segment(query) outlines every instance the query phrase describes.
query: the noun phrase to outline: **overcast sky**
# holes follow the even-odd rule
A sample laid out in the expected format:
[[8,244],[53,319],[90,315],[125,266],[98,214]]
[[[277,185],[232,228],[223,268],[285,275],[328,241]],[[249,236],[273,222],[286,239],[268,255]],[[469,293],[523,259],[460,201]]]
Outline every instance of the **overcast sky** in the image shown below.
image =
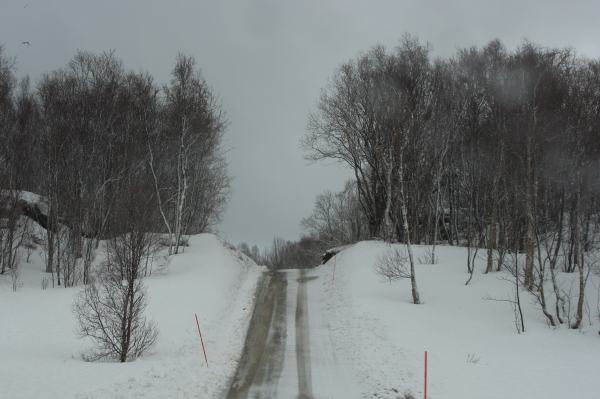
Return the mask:
[[[97,51],[114,49],[127,68],[149,71],[158,82],[167,82],[176,53],[183,52],[195,57],[206,79],[219,97],[230,121],[226,137],[230,173],[234,178],[229,205],[219,229],[223,237],[234,243],[242,241],[265,246],[276,234],[292,240],[301,233],[300,220],[309,214],[316,195],[326,189],[340,190],[349,172],[334,164],[308,164],[298,144],[305,131],[307,115],[315,106],[320,90],[340,64],[377,43],[393,48],[404,32],[412,33],[431,44],[436,55],[450,55],[459,47],[482,44],[496,37],[512,48],[524,38],[549,46],[571,46],[588,57],[600,57],[599,1],[515,0],[504,1],[462,0],[397,0],[393,1],[273,0],[179,0],[0,0],[0,40],[9,55],[16,57],[19,75],[27,74],[36,79],[44,72],[64,66],[78,49]],[[31,41],[31,46],[22,46],[21,41]]]

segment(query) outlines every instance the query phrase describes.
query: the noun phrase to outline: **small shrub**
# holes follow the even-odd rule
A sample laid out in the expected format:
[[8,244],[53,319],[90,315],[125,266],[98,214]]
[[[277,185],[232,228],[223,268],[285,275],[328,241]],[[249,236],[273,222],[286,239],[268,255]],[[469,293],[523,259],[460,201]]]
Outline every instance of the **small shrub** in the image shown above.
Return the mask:
[[390,282],[406,278],[410,278],[410,271],[408,265],[408,258],[404,250],[397,248],[391,248],[384,254],[378,258],[375,264],[375,270],[378,275]]
[[429,264],[437,264],[439,259],[438,258],[435,254],[432,246],[425,248],[425,250],[422,256],[421,256],[417,259],[419,263],[424,265]]
[[473,353],[469,353],[467,356],[467,363],[476,364],[478,364],[480,360],[480,358]]
[[156,341],[158,333],[155,323],[147,320],[144,314],[147,304],[143,276],[144,272],[142,262],[143,257],[148,255],[147,251],[150,240],[149,234],[137,231],[111,240],[107,246],[107,259],[91,283],[84,287],[76,299],[73,310],[78,323],[80,336],[92,338],[96,345],[94,352],[84,356],[84,360],[116,359],[122,363],[139,357],[153,346]]

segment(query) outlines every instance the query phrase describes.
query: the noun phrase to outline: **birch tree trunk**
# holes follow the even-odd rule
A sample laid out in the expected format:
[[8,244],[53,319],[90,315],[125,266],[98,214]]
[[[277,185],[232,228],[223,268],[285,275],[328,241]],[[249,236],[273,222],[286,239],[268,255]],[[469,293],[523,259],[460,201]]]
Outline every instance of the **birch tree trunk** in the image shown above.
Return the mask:
[[416,279],[414,258],[410,238],[410,232],[408,220],[408,215],[404,190],[403,160],[402,154],[400,154],[399,161],[400,189],[401,209],[403,221],[403,228],[405,235],[406,248],[409,256],[410,268],[410,276],[412,293],[413,303],[416,304],[420,304],[420,298]]
[[439,175],[436,182],[436,196],[435,200],[434,221],[434,228],[432,245],[431,254],[431,264],[436,264],[437,261],[436,256],[436,246],[438,238],[438,230],[439,214],[440,192],[440,180]]
[[497,217],[497,213],[494,206],[494,210],[492,212],[491,222],[488,226],[488,245],[487,260],[487,264],[485,272],[487,274],[493,270],[493,264],[494,252],[496,248],[497,244],[497,225],[496,221]]
[[525,244],[526,254],[525,275],[524,284],[529,291],[533,290],[534,282],[533,268],[534,262],[534,226],[535,222],[534,207],[534,192],[535,188],[534,179],[532,139],[528,137],[526,153],[527,151],[527,175],[526,180],[527,184],[526,191],[526,217],[527,221],[526,230],[526,240]]
[[178,179],[177,200],[175,212],[175,227],[174,236],[175,234],[174,252],[176,255],[179,251],[179,247],[181,240],[184,209],[187,193],[189,186],[187,172],[189,160],[189,145],[186,141],[188,130],[187,121],[184,116],[182,123],[182,128],[180,136],[180,144],[179,148],[177,172]]
[[563,229],[564,209],[564,190],[561,197],[561,205],[560,209],[557,233],[557,240],[555,248],[552,256],[550,260],[550,269],[551,277],[555,299],[555,307],[556,317],[559,323],[563,324],[563,320],[560,313],[561,306],[564,306],[564,299],[561,294],[558,285],[556,278],[556,274],[555,270],[557,265],[557,261],[561,246],[562,242]]
[[168,243],[169,241],[168,254],[171,255],[172,253],[173,239],[173,233],[171,227],[171,225],[168,220],[165,213],[161,195],[158,180],[154,166],[154,160],[153,151],[148,140],[147,144],[149,156],[149,163],[150,169],[153,179],[154,186],[157,198],[158,206],[161,217],[166,228],[168,233]]
[[436,192],[434,207],[434,226],[433,239],[431,253],[431,264],[435,264],[437,260],[435,254],[438,237],[439,223],[439,211],[441,199],[441,180],[442,176],[445,157],[448,149],[448,144],[447,140],[443,143],[444,147],[441,152],[438,162],[438,167],[436,172],[435,181],[434,185]]
[[583,317],[583,310],[585,298],[585,287],[584,264],[584,257],[582,241],[583,237],[583,215],[581,201],[581,193],[578,191],[576,202],[576,217],[575,224],[576,222],[575,233],[575,253],[576,265],[579,276],[579,292],[576,313],[576,319],[572,327],[574,329],[580,329]]
[[384,212],[382,233],[383,237],[386,242],[391,242],[393,238],[394,230],[392,223],[390,214],[391,210],[392,198],[392,187],[393,165],[393,146],[389,144],[388,150],[387,159],[384,163],[386,164],[386,206]]

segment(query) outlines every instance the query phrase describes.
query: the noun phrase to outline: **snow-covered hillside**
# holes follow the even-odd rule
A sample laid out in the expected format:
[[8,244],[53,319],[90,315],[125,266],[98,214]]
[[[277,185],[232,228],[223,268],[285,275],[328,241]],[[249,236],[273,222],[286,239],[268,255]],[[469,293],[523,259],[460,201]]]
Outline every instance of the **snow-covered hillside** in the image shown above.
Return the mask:
[[[41,289],[43,262],[39,250],[31,256],[30,263],[21,265],[21,287],[13,293],[9,276],[0,276],[0,371],[1,381],[0,398],[174,398],[195,397],[208,398],[220,395],[235,371],[244,341],[247,325],[251,316],[256,285],[262,270],[244,256],[230,249],[215,236],[204,234],[191,237],[190,244],[184,253],[172,257],[167,267],[146,279],[149,301],[148,318],[157,322],[159,331],[158,343],[150,353],[135,361],[123,364],[108,362],[89,363],[82,360],[81,355],[92,343],[77,338],[75,320],[71,311],[74,298],[80,288],[55,288]],[[205,367],[193,313],[199,317],[210,366]]]
[[[430,394],[431,399],[509,399],[527,398],[562,399],[570,397],[595,398],[600,391],[600,338],[598,334],[598,277],[592,275],[588,282],[588,310],[583,328],[578,331],[562,327],[552,330],[530,295],[522,292],[526,330],[525,334],[516,334],[511,304],[484,299],[491,296],[498,299],[512,298],[513,292],[508,273],[481,274],[483,259],[470,285],[466,286],[466,248],[438,247],[439,263],[435,265],[418,265],[416,271],[423,305],[411,304],[410,284],[408,280],[390,284],[382,280],[374,271],[375,260],[390,247],[380,242],[361,242],[343,251],[320,268],[328,278],[322,279],[327,300],[324,306],[330,320],[337,353],[352,365],[365,397],[396,398],[409,390],[417,399],[423,395],[423,351],[429,350]],[[569,289],[569,276],[561,275],[563,287]],[[424,248],[416,246],[417,256],[422,255]],[[577,284],[573,284],[573,297],[577,292]]]
[[[360,391],[360,397],[397,398],[409,391],[417,398],[422,397],[423,351],[429,351],[430,399],[468,399],[521,398],[560,399],[567,397],[595,398],[600,390],[597,372],[600,368],[600,346],[598,314],[599,278],[593,274],[588,281],[588,308],[583,329],[550,328],[530,294],[522,292],[526,333],[516,334],[511,304],[487,298],[506,299],[513,297],[513,289],[508,272],[482,274],[483,258],[472,281],[466,286],[465,248],[438,247],[439,264],[417,266],[417,276],[423,305],[411,305],[410,284],[408,280],[390,284],[375,273],[374,261],[390,247],[382,242],[362,242],[344,249],[326,264],[312,271],[308,292],[310,354],[313,367],[313,391],[315,397],[337,397],[327,392]],[[38,248],[29,261],[21,266],[21,287],[13,293],[9,275],[0,278],[0,369],[2,398],[207,398],[223,396],[235,372],[254,305],[255,291],[262,269],[212,235],[193,236],[185,253],[173,256],[167,267],[156,270],[146,281],[149,294],[148,317],[157,322],[160,332],[158,343],[150,353],[131,363],[85,362],[80,356],[92,343],[78,339],[71,307],[79,288],[41,288],[43,262]],[[205,367],[193,314],[198,313],[205,340],[209,365]],[[567,292],[574,276],[561,274],[560,283]],[[424,247],[415,246],[417,258],[423,255]],[[576,296],[577,286],[574,282],[571,295]],[[292,288],[286,296],[296,297]]]

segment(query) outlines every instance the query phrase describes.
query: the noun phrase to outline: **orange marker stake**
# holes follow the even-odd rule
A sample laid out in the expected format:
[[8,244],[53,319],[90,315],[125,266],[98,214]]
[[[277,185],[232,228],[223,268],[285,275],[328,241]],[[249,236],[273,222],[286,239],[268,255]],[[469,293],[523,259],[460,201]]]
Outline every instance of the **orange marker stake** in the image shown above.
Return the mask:
[[208,367],[208,363],[207,358],[205,347],[202,336],[198,318],[196,313],[194,313],[195,318],[199,335],[200,337],[203,353],[205,360],[207,368]]
[[428,353],[426,350],[424,353],[424,399],[427,399],[427,388],[428,370]]

